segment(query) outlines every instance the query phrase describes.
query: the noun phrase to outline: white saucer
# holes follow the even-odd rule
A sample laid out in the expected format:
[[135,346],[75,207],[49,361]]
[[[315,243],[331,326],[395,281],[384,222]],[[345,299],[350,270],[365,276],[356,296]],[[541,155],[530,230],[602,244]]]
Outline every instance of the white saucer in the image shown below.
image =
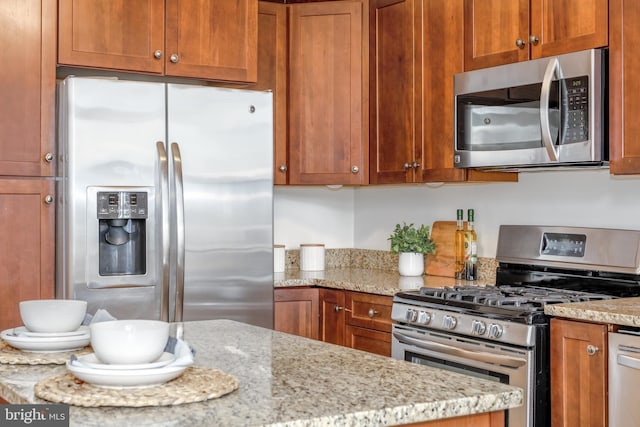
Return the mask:
[[85,334],[65,337],[42,337],[20,336],[15,335],[14,331],[15,327],[0,332],[0,337],[10,345],[21,350],[29,352],[62,352],[74,350],[82,348],[86,346],[90,343],[90,334],[88,329]]
[[83,366],[77,364],[73,366],[104,370],[135,370],[154,369],[163,367],[175,361],[175,355],[171,353],[165,352],[155,361],[150,363],[140,364],[131,364],[127,365],[121,364],[106,364],[100,361],[94,353],[91,353],[77,358],[77,362]]
[[98,387],[109,388],[139,388],[160,385],[177,377],[183,373],[186,368],[185,366],[163,367],[152,369],[128,370],[117,370],[88,368],[75,366],[68,361],[66,365],[68,370],[79,379]]
[[83,335],[89,333],[89,326],[80,326],[77,330],[69,332],[35,332],[29,331],[25,326],[21,326],[13,329],[13,334],[17,336],[39,337],[44,338],[50,338],[69,337]]

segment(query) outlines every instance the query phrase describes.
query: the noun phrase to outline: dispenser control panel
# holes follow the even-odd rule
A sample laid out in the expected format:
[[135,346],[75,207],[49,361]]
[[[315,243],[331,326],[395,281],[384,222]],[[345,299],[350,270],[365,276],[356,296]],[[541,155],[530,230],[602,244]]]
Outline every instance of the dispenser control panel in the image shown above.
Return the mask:
[[112,192],[97,192],[97,215],[98,219],[140,219],[147,218],[148,214],[147,203],[147,193],[136,191],[116,191]]

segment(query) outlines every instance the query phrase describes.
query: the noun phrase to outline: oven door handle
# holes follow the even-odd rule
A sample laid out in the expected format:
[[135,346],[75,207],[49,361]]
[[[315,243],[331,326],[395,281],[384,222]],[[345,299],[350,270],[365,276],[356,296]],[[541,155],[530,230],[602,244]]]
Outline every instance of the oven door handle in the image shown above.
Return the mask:
[[428,350],[443,353],[448,355],[462,357],[466,359],[500,365],[513,368],[517,368],[523,366],[527,363],[524,359],[498,355],[485,352],[480,352],[470,351],[443,344],[437,343],[430,341],[426,341],[420,337],[415,337],[407,335],[403,333],[393,332],[393,336],[401,342],[406,344],[410,344]]

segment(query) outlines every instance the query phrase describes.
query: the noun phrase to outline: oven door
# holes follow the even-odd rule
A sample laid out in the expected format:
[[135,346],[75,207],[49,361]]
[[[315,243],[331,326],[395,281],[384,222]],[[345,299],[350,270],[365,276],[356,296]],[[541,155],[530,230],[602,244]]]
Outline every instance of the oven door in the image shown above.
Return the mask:
[[533,427],[533,406],[535,390],[534,365],[534,350],[530,349],[484,342],[480,340],[398,324],[393,324],[392,357],[398,359],[461,373],[520,387],[524,393],[524,406],[508,410],[506,426],[511,427]]

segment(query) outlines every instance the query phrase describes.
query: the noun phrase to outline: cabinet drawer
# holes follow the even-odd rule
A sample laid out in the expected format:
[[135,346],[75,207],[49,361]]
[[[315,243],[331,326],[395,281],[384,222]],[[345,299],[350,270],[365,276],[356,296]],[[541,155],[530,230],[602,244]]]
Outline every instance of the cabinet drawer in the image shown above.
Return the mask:
[[346,324],[390,333],[392,328],[391,314],[392,302],[392,297],[354,292],[346,292],[345,304],[346,308]]
[[374,330],[346,325],[346,346],[355,349],[361,350],[380,355],[390,357],[391,355],[391,333],[376,331]]

